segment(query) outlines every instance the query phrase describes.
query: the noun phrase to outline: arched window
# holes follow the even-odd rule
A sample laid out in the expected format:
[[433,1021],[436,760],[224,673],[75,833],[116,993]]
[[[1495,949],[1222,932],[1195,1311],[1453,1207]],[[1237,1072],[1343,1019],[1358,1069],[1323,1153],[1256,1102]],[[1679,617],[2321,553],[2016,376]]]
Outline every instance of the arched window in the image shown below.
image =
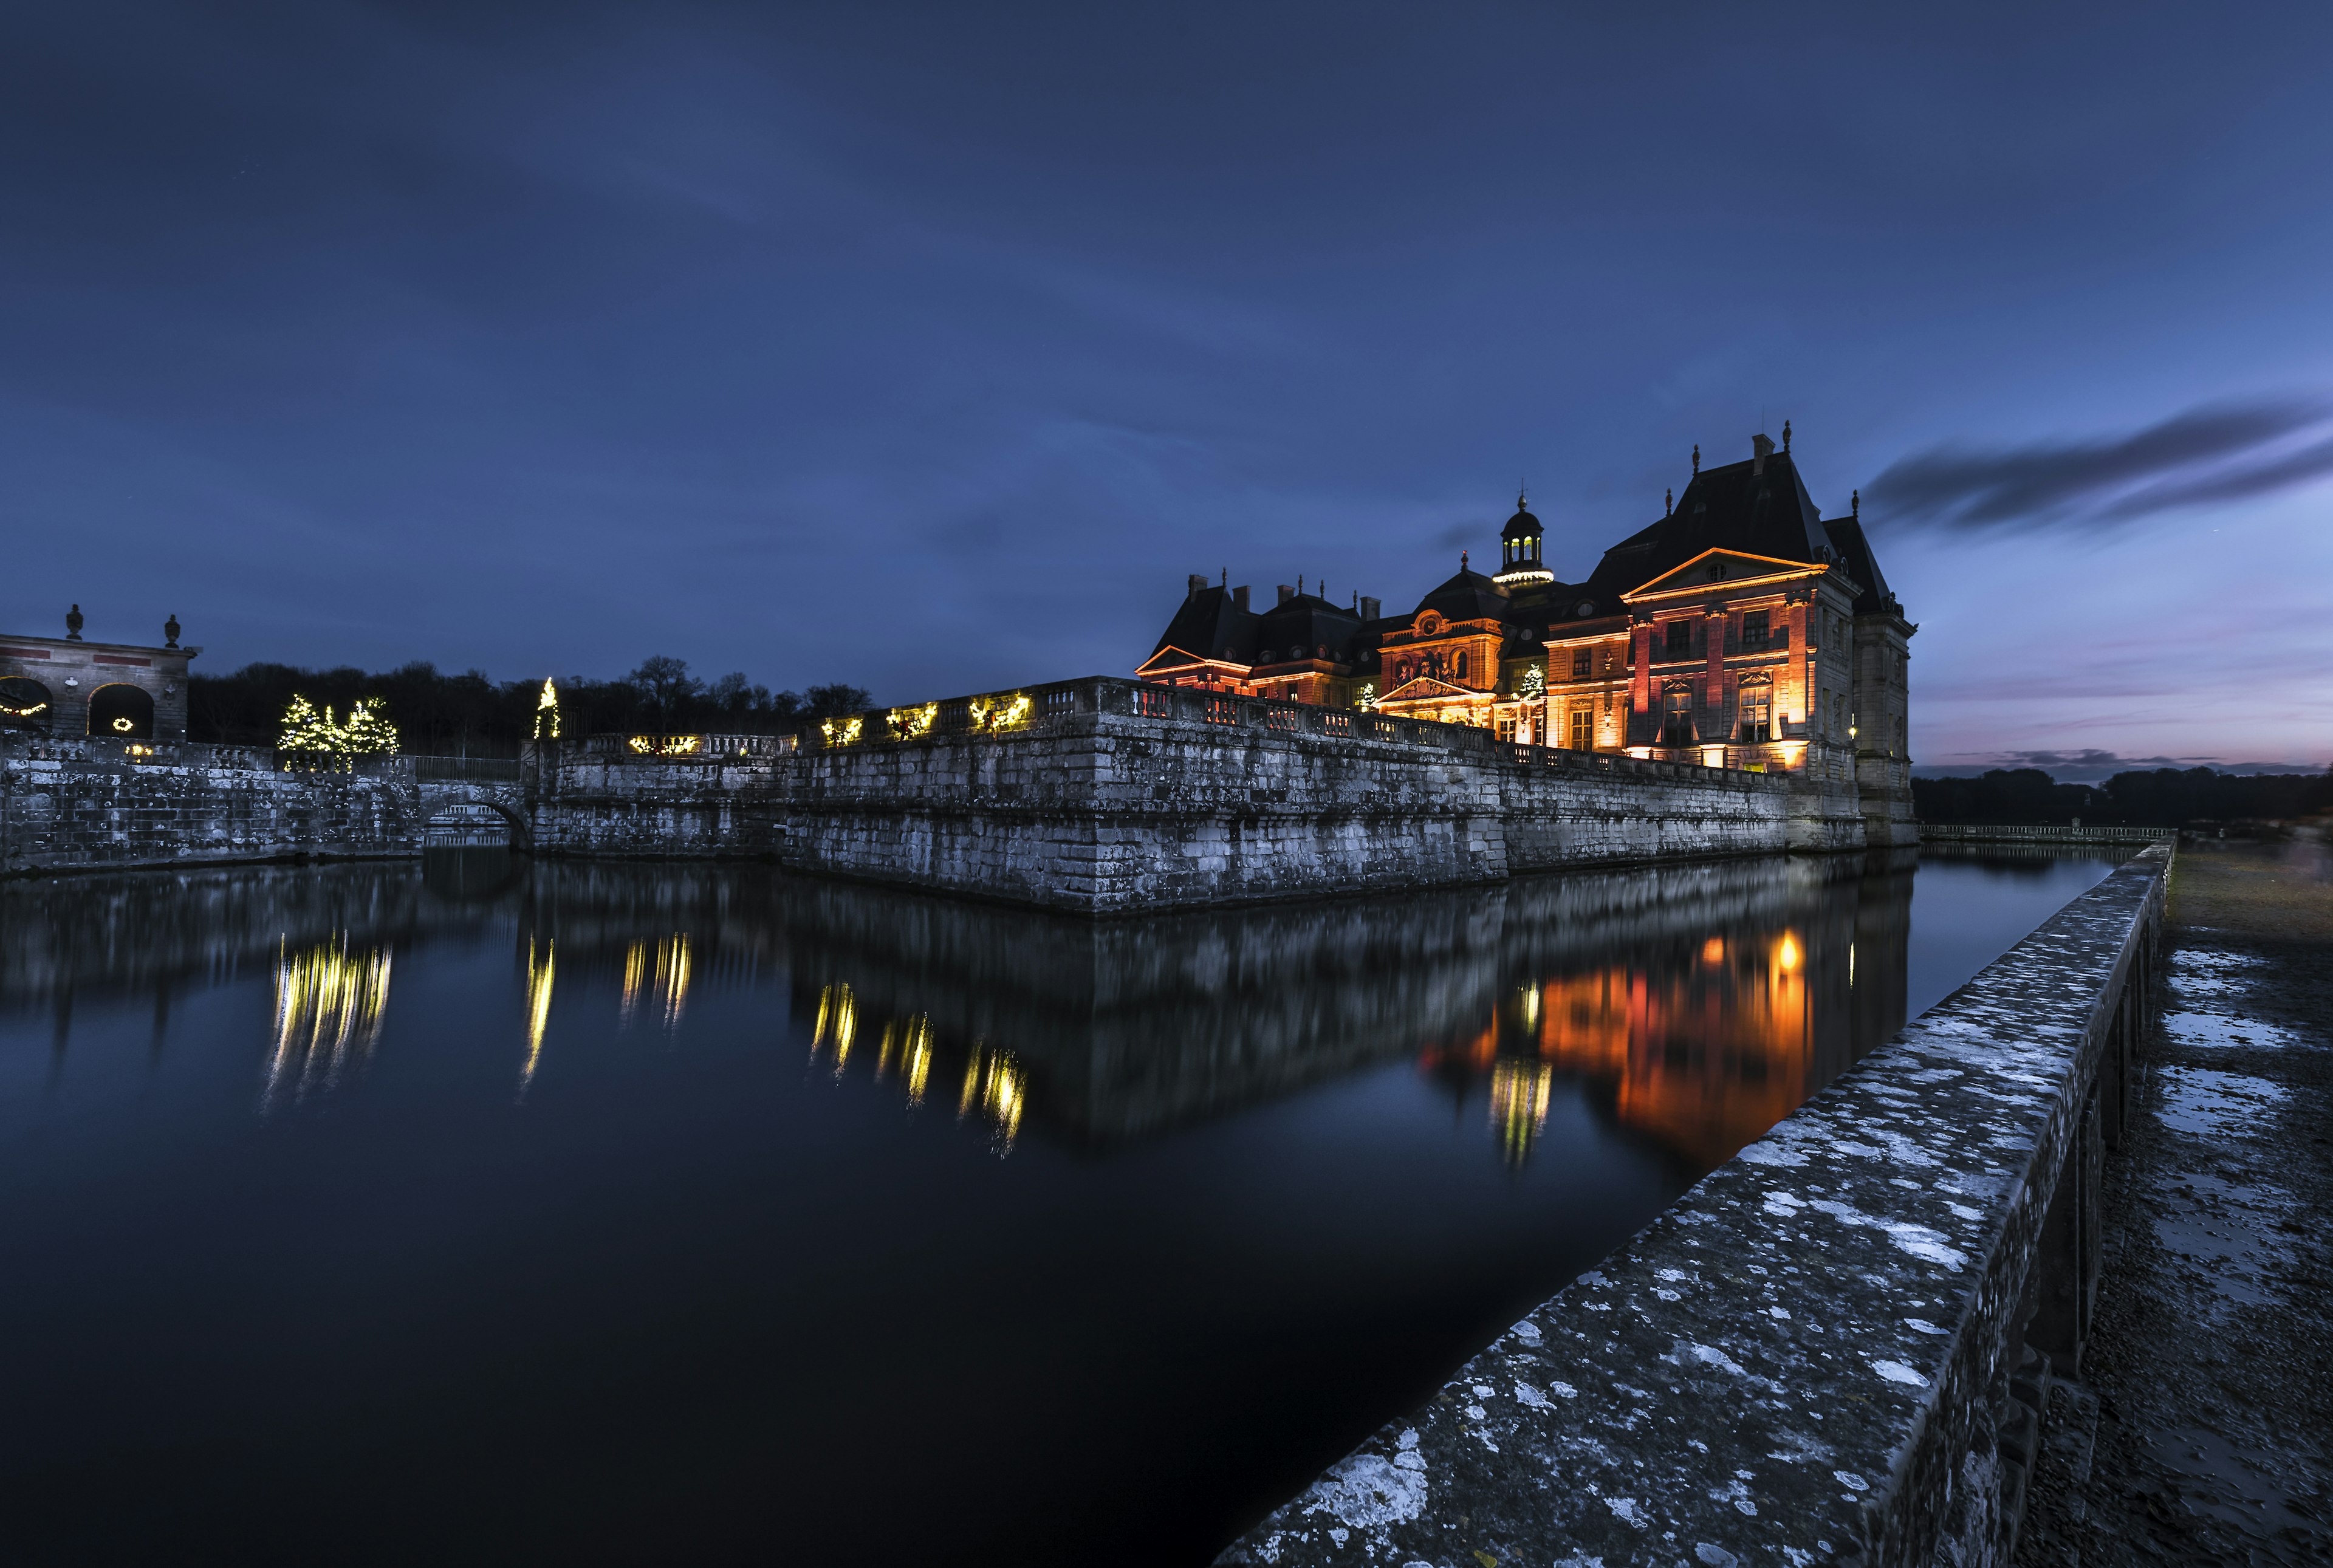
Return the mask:
[[101,686],[91,694],[88,709],[88,734],[127,740],[149,740],[153,735],[154,707],[152,697],[139,688],[121,682]]
[[1455,655],[1455,660],[1454,674],[1460,678],[1464,678],[1467,672],[1467,655],[1462,651]]
[[44,734],[48,732],[53,710],[49,692],[42,684],[27,678],[11,677],[0,679],[0,729],[29,731]]

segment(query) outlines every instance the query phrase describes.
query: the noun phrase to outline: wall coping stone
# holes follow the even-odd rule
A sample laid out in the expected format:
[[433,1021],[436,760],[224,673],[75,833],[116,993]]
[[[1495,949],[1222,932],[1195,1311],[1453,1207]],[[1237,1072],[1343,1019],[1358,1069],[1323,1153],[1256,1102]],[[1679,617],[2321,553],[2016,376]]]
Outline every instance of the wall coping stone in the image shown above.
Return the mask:
[[1987,1559],[1998,1534],[1991,1388],[2124,981],[2160,919],[2172,850],[2157,845],[2125,864],[1695,1187],[1636,1237],[1511,1328],[1416,1412],[1390,1423],[1221,1554],[1220,1563],[1293,1564],[1651,1563],[1914,1564]]

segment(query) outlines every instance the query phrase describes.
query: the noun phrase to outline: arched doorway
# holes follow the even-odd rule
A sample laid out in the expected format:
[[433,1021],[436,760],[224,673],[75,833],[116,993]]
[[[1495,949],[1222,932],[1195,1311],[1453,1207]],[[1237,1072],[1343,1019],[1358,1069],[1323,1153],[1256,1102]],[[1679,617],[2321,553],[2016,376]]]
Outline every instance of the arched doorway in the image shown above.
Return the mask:
[[151,740],[154,729],[154,705],[152,697],[139,688],[124,682],[101,686],[91,694],[88,709],[88,734],[125,740]]
[[53,710],[49,690],[39,682],[22,677],[0,678],[0,730],[24,731],[42,734],[49,733]]

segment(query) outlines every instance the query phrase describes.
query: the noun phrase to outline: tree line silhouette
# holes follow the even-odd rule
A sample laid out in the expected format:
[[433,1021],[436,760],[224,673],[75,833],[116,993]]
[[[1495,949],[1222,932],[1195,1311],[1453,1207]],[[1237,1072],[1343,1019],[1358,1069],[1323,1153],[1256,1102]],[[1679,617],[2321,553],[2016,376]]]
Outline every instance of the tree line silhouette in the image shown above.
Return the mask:
[[[295,695],[344,715],[361,698],[381,698],[408,753],[514,757],[533,732],[542,678],[496,682],[476,669],[451,675],[423,660],[378,674],[350,667],[315,671],[264,661],[220,676],[193,675],[188,680],[189,738],[220,744],[274,746]],[[686,660],[658,654],[627,675],[609,681],[571,677],[555,679],[562,734],[571,737],[610,732],[780,734],[821,718],[863,711],[872,705],[869,692],[841,682],[773,692],[736,671],[706,683],[690,675]]]
[[2136,770],[2116,774],[2100,785],[2057,783],[2046,771],[2030,768],[1992,770],[1975,778],[1915,778],[1913,783],[1915,813],[1922,821],[1943,823],[2067,824],[2079,816],[2085,824],[2176,827],[2200,822],[2292,820],[2333,813],[2333,770],[2318,774],[2232,774],[2202,767]]

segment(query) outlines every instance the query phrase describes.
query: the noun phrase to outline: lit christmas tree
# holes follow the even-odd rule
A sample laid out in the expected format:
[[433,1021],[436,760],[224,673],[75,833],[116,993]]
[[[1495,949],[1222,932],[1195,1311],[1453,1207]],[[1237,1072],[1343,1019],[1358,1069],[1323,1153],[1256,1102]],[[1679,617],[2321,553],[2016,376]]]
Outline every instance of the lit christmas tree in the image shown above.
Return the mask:
[[368,755],[395,753],[398,745],[398,731],[386,714],[383,699],[377,697],[359,699],[352,707],[350,717],[339,733],[339,749],[346,755]]
[[538,741],[559,738],[561,732],[560,714],[555,689],[552,678],[546,678],[541,691],[533,723],[533,738]]
[[277,747],[282,751],[313,753],[333,753],[339,751],[339,731],[332,720],[329,707],[321,713],[303,695],[295,694],[284,717]]

